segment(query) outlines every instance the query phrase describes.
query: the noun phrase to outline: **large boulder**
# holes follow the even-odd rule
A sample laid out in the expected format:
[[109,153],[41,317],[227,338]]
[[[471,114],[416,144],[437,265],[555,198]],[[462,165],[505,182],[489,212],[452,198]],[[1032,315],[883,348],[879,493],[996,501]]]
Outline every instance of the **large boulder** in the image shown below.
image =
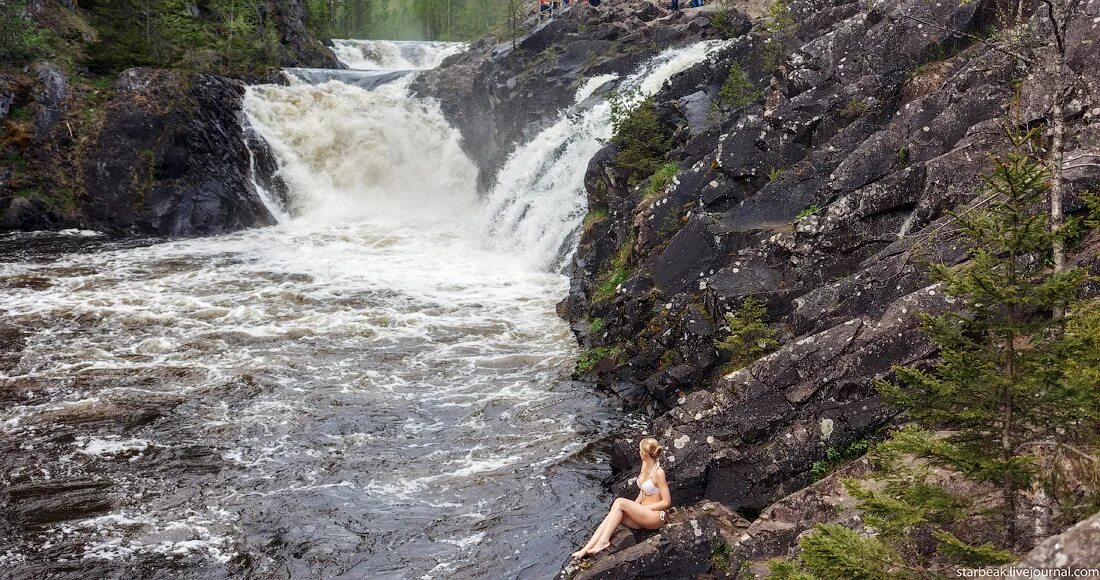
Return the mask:
[[116,233],[147,233],[167,235],[194,235],[218,233],[275,223],[274,219],[262,202],[250,175],[251,158],[241,120],[241,100],[245,87],[238,81],[207,74],[191,76],[170,71],[147,69],[130,69],[119,74],[115,96],[107,105],[103,126],[86,155],[84,166],[86,188],[82,206],[86,226]]

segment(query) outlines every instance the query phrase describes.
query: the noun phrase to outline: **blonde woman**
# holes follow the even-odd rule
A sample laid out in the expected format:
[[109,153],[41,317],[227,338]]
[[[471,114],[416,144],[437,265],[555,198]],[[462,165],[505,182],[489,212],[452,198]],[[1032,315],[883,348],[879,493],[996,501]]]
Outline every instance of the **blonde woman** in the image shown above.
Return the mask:
[[639,453],[642,465],[637,481],[639,493],[636,499],[616,498],[609,512],[586,545],[572,554],[573,559],[600,552],[609,546],[611,537],[620,524],[632,529],[643,529],[656,530],[664,524],[667,518],[667,511],[671,506],[671,498],[664,471],[659,462],[664,450],[655,439],[647,438],[639,442]]

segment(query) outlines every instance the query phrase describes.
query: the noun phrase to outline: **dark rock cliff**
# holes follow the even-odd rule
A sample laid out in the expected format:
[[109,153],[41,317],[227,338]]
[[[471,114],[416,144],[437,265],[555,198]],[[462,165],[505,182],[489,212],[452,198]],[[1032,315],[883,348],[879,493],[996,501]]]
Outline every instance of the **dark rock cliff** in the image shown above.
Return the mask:
[[[473,45],[468,52],[451,58],[439,69],[422,74],[413,85],[414,91],[439,99],[447,119],[462,132],[466,151],[481,169],[481,185],[485,189],[517,143],[525,142],[556,119],[559,111],[572,105],[577,90],[586,79],[609,73],[627,75],[642,62],[665,48],[715,35],[708,19],[700,15],[668,11],[651,2],[633,0],[627,2],[605,3],[597,10],[581,2],[562,15],[538,25],[533,20],[524,24],[524,29],[535,26],[531,33],[513,42],[487,38]],[[742,19],[730,25],[747,29],[748,20]]]
[[[39,61],[22,70],[0,67],[0,231],[52,229],[79,227],[119,234],[194,235],[214,234],[275,223],[259,197],[253,176],[270,189],[279,190],[272,156],[265,143],[243,129],[241,103],[245,88],[243,81],[209,74],[153,69],[128,69],[111,84],[87,76],[68,61],[76,55],[66,55],[57,62]],[[341,67],[331,50],[307,31],[303,6],[299,0],[273,0],[260,6],[260,26],[277,28],[282,66]],[[40,24],[80,21],[82,13],[76,6],[42,1],[31,11]],[[91,42],[94,38],[82,35],[80,42]]]
[[89,147],[82,169],[86,182],[81,214],[86,227],[113,232],[136,232],[175,235],[212,234],[275,223],[259,197],[249,175],[250,157],[240,119],[240,103],[245,89],[240,82],[212,75],[199,75],[189,78],[166,71],[132,68],[120,74],[114,99],[107,103],[103,128]]
[[[797,0],[789,3],[793,23],[777,52],[759,18],[752,29],[734,27],[731,42],[717,57],[673,78],[655,97],[655,112],[677,143],[667,157],[679,166],[675,177],[653,195],[628,185],[610,144],[593,159],[585,175],[590,212],[575,259],[570,295],[559,307],[591,359],[580,375],[616,393],[627,407],[654,417],[644,430],[668,446],[666,466],[675,504],[691,519],[703,502],[716,502],[750,517],[810,483],[813,462],[879,431],[896,417],[875,392],[874,380],[890,376],[892,366],[928,361],[936,352],[918,328],[918,312],[940,312],[958,307],[926,278],[922,260],[959,261],[966,253],[953,238],[952,213],[980,204],[981,176],[991,167],[990,156],[1006,150],[1005,122],[1032,128],[1045,122],[1054,80],[1041,55],[1022,59],[989,38],[1005,8],[993,0],[935,4],[905,0],[869,4],[852,1]],[[556,85],[603,69],[547,69],[526,85],[506,56],[493,57],[483,45],[437,73],[428,85],[454,92],[453,101],[441,94],[445,110],[466,136],[471,153],[490,173],[513,141],[543,125],[567,92]],[[687,577],[716,570],[707,562],[700,534],[682,537],[679,526],[598,561],[577,577]],[[714,342],[728,335],[724,316],[750,296],[764,303],[782,347],[738,372],[723,371],[727,359]],[[1070,158],[1093,159],[1100,143],[1100,106],[1078,99],[1065,112]],[[649,19],[642,30],[681,41],[714,36],[713,11],[689,12]],[[1068,66],[1095,90],[1098,78],[1088,64],[1097,56],[1089,18],[1070,20]],[[627,478],[636,471],[638,433],[614,437],[611,446],[614,490],[633,497]],[[567,18],[519,43],[529,56],[551,41],[585,42],[600,25],[579,27]],[[716,113],[714,107],[735,63],[744,70],[756,98]],[[1100,167],[1085,162],[1065,174],[1075,192],[1100,185]],[[1098,246],[1095,239],[1077,249],[1075,262],[1096,271]],[[781,555],[798,540],[795,533],[769,536],[768,554]],[[719,528],[741,525],[736,518],[710,515],[704,536],[717,537]],[[754,7],[735,3],[730,21],[743,23]],[[628,27],[622,14],[607,29]],[[1039,37],[1023,51],[1054,41]],[[665,556],[683,566],[669,573]],[[1049,35],[1037,16],[1033,29]]]

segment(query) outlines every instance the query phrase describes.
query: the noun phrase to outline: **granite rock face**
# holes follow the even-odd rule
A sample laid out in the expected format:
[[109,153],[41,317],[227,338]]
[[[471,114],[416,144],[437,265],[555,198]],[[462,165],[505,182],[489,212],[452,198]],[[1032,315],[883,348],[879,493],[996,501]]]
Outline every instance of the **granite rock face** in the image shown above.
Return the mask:
[[153,233],[167,235],[190,235],[218,233],[275,223],[250,180],[250,158],[240,118],[240,101],[245,91],[242,83],[213,75],[182,76],[175,73],[149,69],[130,69],[120,74],[114,98],[108,103],[105,121],[84,167],[87,200],[83,209],[86,224],[96,229],[121,233]]
[[[425,72],[415,81],[413,88],[417,93],[438,99],[447,118],[463,135],[465,149],[481,170],[481,187],[487,187],[516,144],[526,141],[557,119],[559,112],[573,104],[577,90],[586,79],[609,74],[627,75],[642,62],[668,47],[715,36],[717,32],[707,19],[668,10],[664,4],[638,0],[607,2],[596,8],[580,3],[553,19],[539,23],[533,20],[523,23],[523,29],[533,31],[513,42],[488,38],[474,44],[468,52],[451,58],[436,70]],[[730,28],[748,31],[748,19],[734,10]]]

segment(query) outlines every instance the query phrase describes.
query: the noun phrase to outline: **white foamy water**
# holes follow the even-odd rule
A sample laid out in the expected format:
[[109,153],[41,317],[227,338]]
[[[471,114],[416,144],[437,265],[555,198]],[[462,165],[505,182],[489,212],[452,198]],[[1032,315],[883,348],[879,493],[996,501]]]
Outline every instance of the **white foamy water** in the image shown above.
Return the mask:
[[[477,198],[475,170],[435,103],[410,98],[403,78],[369,89],[333,81],[250,88],[244,100],[248,123],[271,145],[290,191],[278,226],[194,240],[113,241],[87,234],[11,237],[12,259],[0,262],[3,322],[23,330],[26,346],[14,363],[0,358],[0,484],[21,494],[1,528],[0,562],[18,565],[23,576],[45,576],[63,558],[89,577],[141,576],[208,577],[548,577],[604,507],[600,465],[573,455],[623,419],[610,402],[568,379],[578,351],[554,304],[567,292],[567,280],[552,267],[576,228],[584,198],[578,179],[607,131],[606,104],[575,111],[515,153],[487,201]],[[624,83],[649,91],[707,51],[699,46],[657,58]],[[582,102],[613,78],[590,81],[576,96]],[[526,174],[517,159],[543,159]]]
[[339,60],[350,69],[365,70],[424,70],[438,67],[447,58],[465,51],[468,47],[467,43],[451,42],[394,41],[372,40],[333,39],[333,50]]
[[[612,134],[611,106],[605,100],[587,108],[581,108],[595,92],[615,79],[614,74],[592,78],[578,90],[574,106],[564,112],[556,123],[513,152],[497,177],[495,186],[487,197],[483,213],[500,248],[519,248],[528,261],[540,268],[559,270],[568,264],[575,248],[580,226],[587,209],[584,188],[584,175],[589,161]],[[708,41],[681,48],[668,49],[649,61],[616,88],[624,95],[629,95],[624,102],[628,105],[656,93],[671,77],[703,61],[727,43],[720,41]]]

